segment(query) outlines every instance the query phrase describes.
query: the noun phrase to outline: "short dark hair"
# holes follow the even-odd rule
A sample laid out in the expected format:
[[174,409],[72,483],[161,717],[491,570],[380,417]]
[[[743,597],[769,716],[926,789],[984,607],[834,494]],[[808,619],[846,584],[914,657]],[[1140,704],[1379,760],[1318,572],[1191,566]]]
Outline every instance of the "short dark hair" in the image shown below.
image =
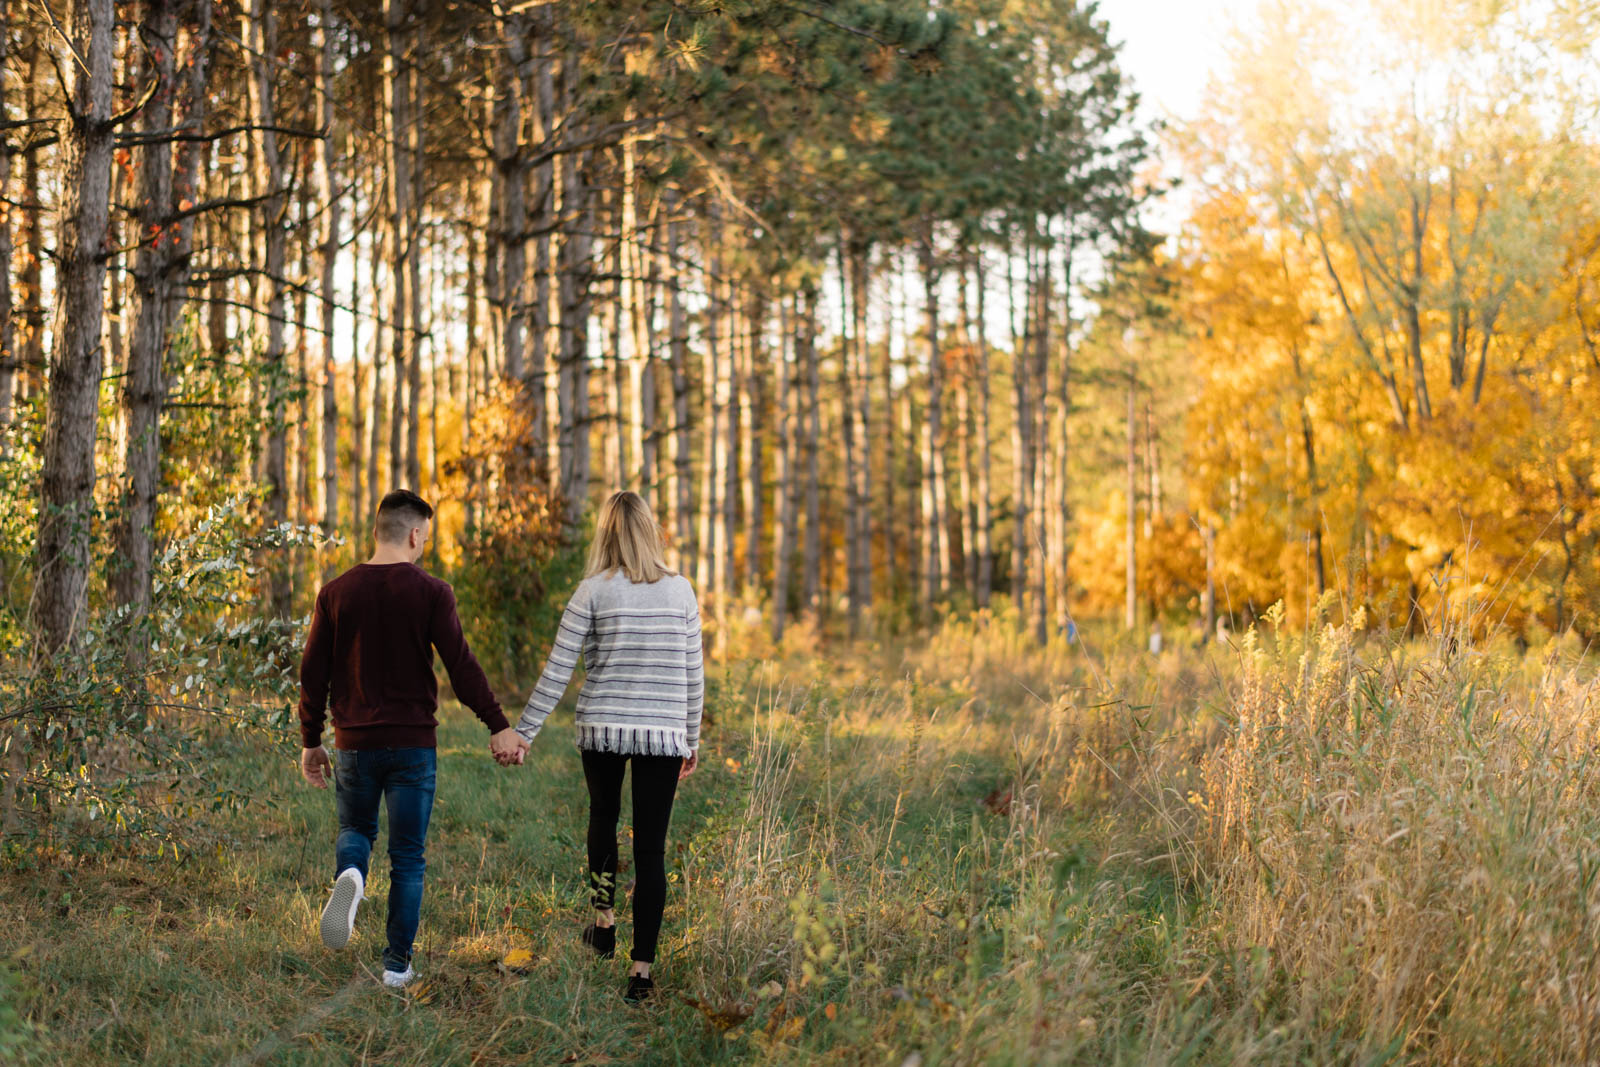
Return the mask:
[[406,488],[392,491],[383,497],[378,509],[375,528],[376,537],[379,541],[392,544],[404,542],[412,528],[433,517],[434,509],[416,493]]

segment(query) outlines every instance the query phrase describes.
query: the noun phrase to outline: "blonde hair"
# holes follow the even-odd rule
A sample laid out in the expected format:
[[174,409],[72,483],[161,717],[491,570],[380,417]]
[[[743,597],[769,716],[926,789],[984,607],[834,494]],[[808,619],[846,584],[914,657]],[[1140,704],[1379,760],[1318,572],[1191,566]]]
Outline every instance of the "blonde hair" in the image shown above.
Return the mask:
[[586,578],[621,569],[632,582],[652,583],[664,577],[676,574],[666,563],[662,531],[648,503],[637,492],[619,491],[612,494],[601,507],[585,573]]

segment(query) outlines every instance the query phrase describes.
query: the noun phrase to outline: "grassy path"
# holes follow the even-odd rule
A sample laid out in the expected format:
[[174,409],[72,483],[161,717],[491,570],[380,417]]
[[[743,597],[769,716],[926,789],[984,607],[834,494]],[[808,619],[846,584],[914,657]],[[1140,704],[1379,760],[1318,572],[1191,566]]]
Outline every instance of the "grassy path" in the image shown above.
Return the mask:
[[[521,769],[500,769],[488,757],[482,728],[457,709],[445,715],[417,966],[423,978],[402,996],[374,982],[381,948],[387,863],[376,862],[351,949],[330,954],[317,941],[316,920],[332,870],[333,794],[298,786],[288,749],[242,753],[217,766],[216,775],[250,784],[262,801],[229,826],[232,842],[181,861],[56,862],[0,874],[0,934],[29,1014],[42,1025],[45,1061],[278,1064],[369,1062],[402,1064],[804,1062],[1045,1062],[1141,1058],[1151,1039],[1140,1028],[1181,923],[1169,879],[1130,867],[1120,874],[1098,869],[1086,823],[1040,803],[1015,775],[1026,754],[1024,712],[979,706],[952,688],[829,680],[800,689],[776,688],[754,676],[716,689],[702,770],[681,789],[668,846],[672,882],[657,974],[664,996],[643,1010],[620,1001],[626,961],[596,962],[580,947],[586,799],[567,712],[558,712]],[[624,829],[622,882],[629,883],[629,842]],[[625,906],[621,942],[632,933]]]

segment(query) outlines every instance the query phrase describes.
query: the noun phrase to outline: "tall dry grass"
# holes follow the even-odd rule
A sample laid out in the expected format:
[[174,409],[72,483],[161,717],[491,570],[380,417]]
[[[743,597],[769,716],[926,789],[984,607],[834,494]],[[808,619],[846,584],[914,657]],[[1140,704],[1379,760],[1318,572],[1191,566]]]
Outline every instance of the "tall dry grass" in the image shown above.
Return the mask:
[[1549,659],[1531,678],[1522,663],[1477,651],[1452,638],[1409,647],[1346,628],[1330,627],[1304,641],[1248,640],[1228,707],[1235,722],[1205,756],[1194,842],[1206,892],[1201,920],[1217,942],[1266,954],[1271,992],[1298,1026],[1347,1035],[1366,1051],[1388,1048],[1432,1063],[1591,1063],[1600,1058],[1600,908],[1595,875],[1600,869],[1600,764],[1594,751],[1600,724],[1592,674],[1580,664]]

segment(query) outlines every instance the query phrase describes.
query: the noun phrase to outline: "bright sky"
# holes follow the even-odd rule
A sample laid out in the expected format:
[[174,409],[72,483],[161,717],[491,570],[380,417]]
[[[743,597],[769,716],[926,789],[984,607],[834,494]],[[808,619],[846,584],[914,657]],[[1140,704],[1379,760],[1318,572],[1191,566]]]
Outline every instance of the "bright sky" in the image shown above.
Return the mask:
[[1142,95],[1147,118],[1190,119],[1198,112],[1208,77],[1224,63],[1224,46],[1232,26],[1255,11],[1257,0],[1101,0],[1098,11],[1110,26],[1112,41],[1121,44],[1122,66]]

